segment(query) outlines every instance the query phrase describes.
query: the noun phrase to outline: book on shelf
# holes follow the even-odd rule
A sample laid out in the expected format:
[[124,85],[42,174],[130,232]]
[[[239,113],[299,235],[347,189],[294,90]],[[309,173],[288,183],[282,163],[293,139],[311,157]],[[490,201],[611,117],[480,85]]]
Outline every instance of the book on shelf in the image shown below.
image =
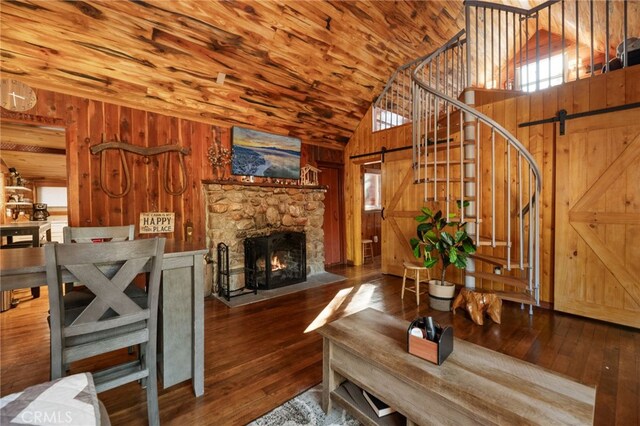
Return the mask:
[[378,417],[382,417],[395,412],[396,410],[387,404],[365,390],[361,390],[365,398]]

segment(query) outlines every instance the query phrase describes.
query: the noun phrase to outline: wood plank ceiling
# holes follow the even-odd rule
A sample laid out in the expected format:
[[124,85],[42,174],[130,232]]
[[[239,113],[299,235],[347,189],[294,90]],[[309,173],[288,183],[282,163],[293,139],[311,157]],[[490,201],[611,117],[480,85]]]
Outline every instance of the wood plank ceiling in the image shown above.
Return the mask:
[[[224,125],[238,125],[299,137],[306,143],[342,149],[375,97],[398,66],[437,48],[464,26],[463,2],[459,0],[437,1],[315,1],[311,0],[219,1],[159,1],[139,2],[112,0],[90,2],[74,1],[2,0],[0,8],[0,71],[3,77],[14,77],[33,86],[190,119]],[[565,16],[568,40],[575,40],[575,5],[580,4],[580,40],[589,40],[589,2],[567,0]],[[636,35],[640,19],[640,1],[630,0],[629,5],[629,35]],[[498,2],[528,9],[539,4],[542,0],[498,0]],[[621,40],[622,24],[612,21],[610,50]],[[596,22],[603,22],[604,3],[595,1]],[[604,51],[604,36],[600,30],[594,39],[596,51]],[[560,15],[553,16],[551,32],[561,34]],[[621,8],[622,1],[609,2],[613,12]],[[227,74],[223,84],[218,81],[218,73]],[[539,28],[548,29],[544,18]]]
[[[97,2],[31,1],[2,2],[1,17],[0,69],[4,77],[12,76],[33,86],[215,124],[238,125],[299,137],[306,143],[342,149],[372,102],[396,67],[440,46],[465,25],[462,1],[422,1],[402,2],[380,1],[162,1],[137,2],[114,0]],[[227,74],[223,85],[217,82],[218,73]]]

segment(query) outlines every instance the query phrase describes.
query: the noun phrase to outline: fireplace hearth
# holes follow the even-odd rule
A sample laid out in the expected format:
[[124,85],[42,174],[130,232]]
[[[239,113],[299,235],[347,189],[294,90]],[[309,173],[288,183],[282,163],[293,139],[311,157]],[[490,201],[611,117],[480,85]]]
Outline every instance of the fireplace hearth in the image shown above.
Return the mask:
[[272,289],[306,281],[306,240],[305,233],[299,232],[285,232],[283,233],[276,233],[266,236],[248,238],[244,240],[245,254],[245,287],[252,289]]

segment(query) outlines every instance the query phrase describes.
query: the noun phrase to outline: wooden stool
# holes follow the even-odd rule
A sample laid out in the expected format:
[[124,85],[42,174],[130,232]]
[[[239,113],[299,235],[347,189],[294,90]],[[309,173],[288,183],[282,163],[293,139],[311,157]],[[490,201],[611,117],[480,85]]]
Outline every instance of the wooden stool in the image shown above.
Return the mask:
[[[416,295],[416,302],[419,306],[420,285],[420,281],[428,282],[430,278],[430,274],[429,269],[420,264],[403,261],[404,270],[401,297],[403,300],[405,290],[414,292]],[[414,287],[405,287],[407,275],[407,271],[414,271]],[[420,278],[420,272],[425,270],[426,274],[425,280]],[[428,293],[428,289],[427,291],[421,293]]]
[[373,240],[369,239],[362,240],[363,259],[363,263],[367,261],[366,260],[368,257],[372,262],[374,257],[373,250]]

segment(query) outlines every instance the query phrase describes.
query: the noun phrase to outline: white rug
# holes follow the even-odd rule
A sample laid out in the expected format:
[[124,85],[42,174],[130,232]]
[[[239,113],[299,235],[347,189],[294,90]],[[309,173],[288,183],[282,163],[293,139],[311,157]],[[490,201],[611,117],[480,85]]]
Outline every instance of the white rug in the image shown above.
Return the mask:
[[350,416],[346,411],[335,404],[330,413],[326,416],[321,407],[322,385],[319,384],[276,408],[262,417],[250,423],[249,426],[359,426],[360,424],[357,420]]
[[269,290],[258,290],[257,294],[250,293],[231,298],[228,302],[226,299],[215,294],[213,296],[229,307],[236,307],[250,304],[300,291],[318,287],[329,284],[341,281],[347,279],[343,276],[327,272],[322,272],[308,277],[305,282]]

